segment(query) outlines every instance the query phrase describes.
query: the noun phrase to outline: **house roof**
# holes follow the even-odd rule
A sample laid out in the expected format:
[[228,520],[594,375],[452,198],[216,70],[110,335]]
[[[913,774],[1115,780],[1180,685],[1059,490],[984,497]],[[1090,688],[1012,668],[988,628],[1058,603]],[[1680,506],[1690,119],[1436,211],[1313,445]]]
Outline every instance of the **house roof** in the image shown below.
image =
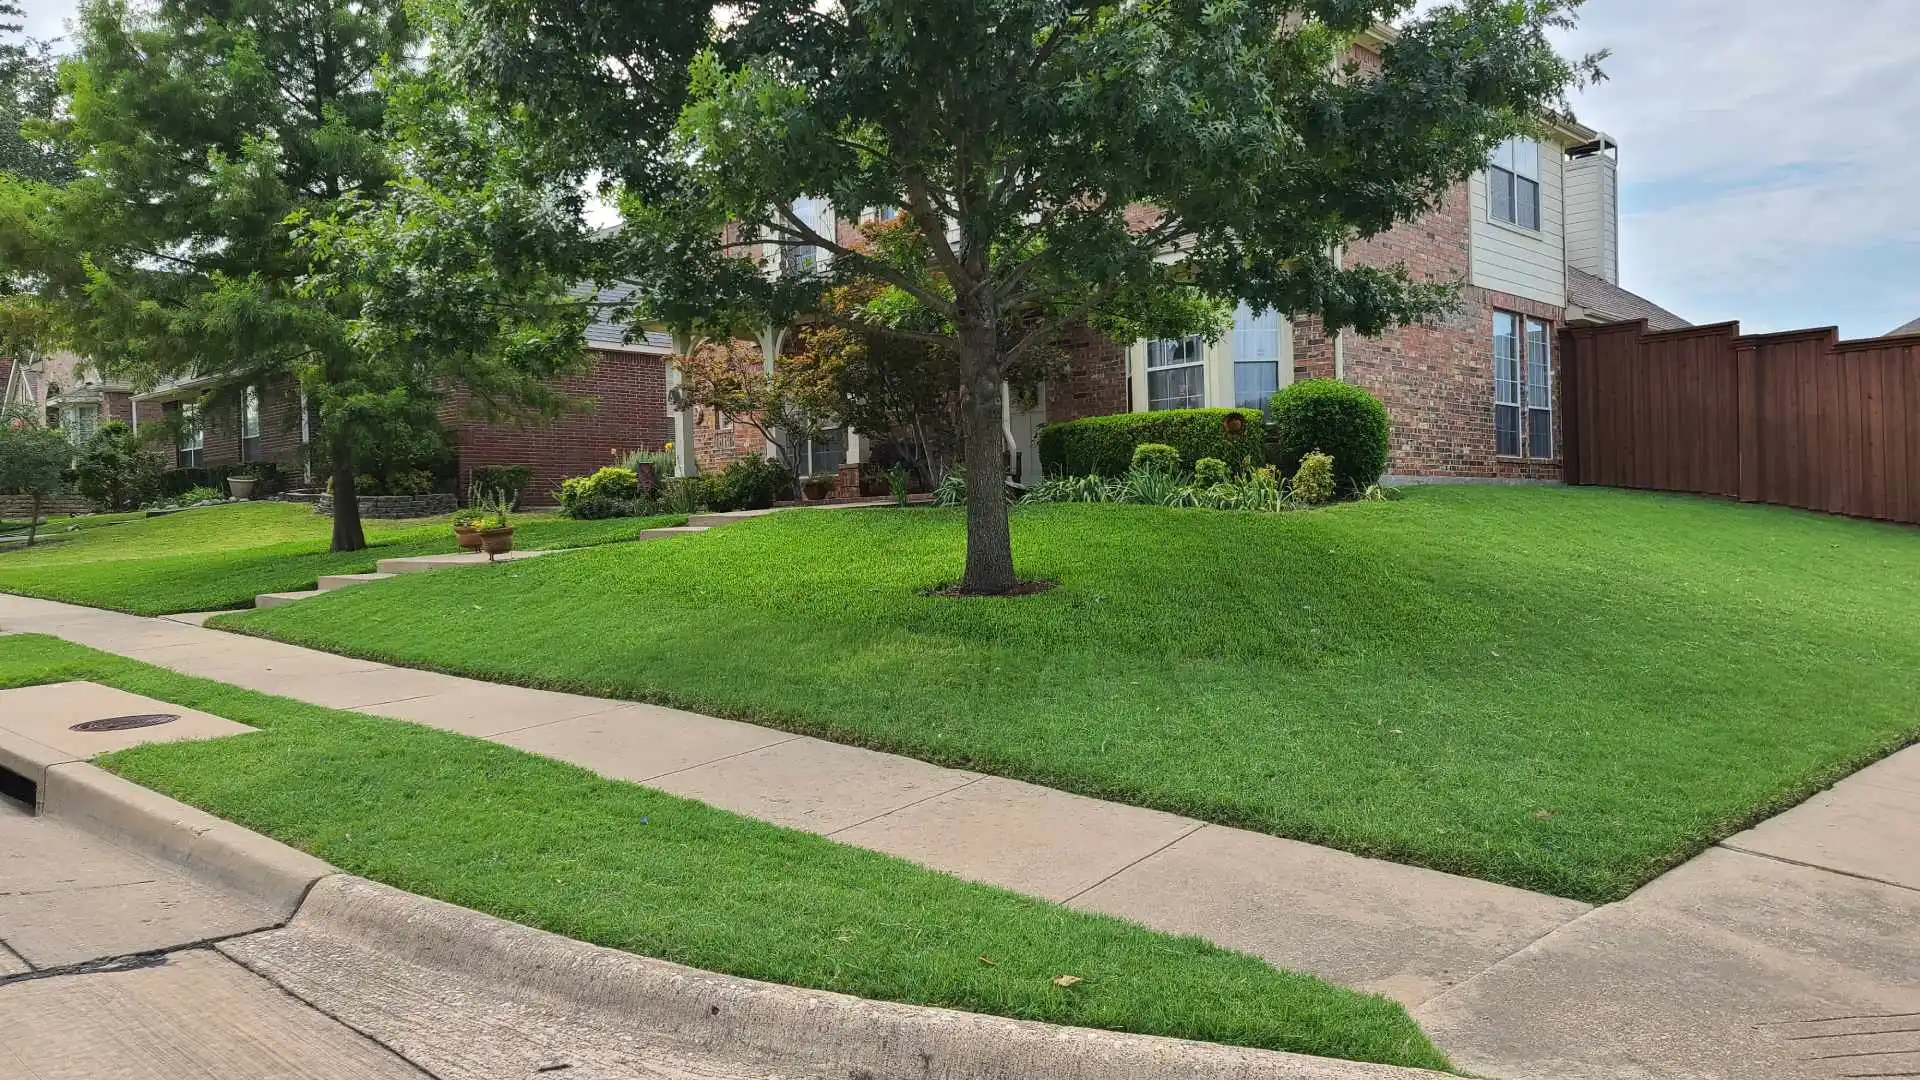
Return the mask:
[[584,334],[585,341],[590,347],[620,351],[672,353],[672,340],[670,334],[654,329],[646,329],[629,341],[630,326],[610,321],[608,308],[629,301],[635,291],[632,285],[619,284],[596,291],[590,283],[583,283],[573,289],[573,295],[579,297],[592,296],[598,306]]
[[1570,305],[1586,310],[1590,316],[1603,321],[1622,322],[1645,319],[1652,331],[1689,328],[1692,324],[1649,300],[1596,276],[1570,266],[1566,269]]
[[1885,336],[1920,335],[1920,317],[1896,329]]

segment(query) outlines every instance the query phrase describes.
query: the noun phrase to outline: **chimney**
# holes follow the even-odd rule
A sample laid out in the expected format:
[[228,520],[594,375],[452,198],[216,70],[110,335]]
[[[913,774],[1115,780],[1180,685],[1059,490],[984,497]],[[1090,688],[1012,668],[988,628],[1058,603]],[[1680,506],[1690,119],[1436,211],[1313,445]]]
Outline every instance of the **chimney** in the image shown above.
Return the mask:
[[1619,283],[1617,144],[1603,136],[1597,140],[1568,150],[1565,168],[1566,260],[1569,265],[1613,284]]

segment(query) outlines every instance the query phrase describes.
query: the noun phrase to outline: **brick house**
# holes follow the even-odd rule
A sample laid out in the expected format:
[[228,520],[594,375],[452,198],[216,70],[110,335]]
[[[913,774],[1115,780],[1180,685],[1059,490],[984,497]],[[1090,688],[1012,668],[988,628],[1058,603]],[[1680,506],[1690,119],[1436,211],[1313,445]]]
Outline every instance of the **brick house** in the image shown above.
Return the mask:
[[103,424],[114,421],[130,422],[133,414],[131,388],[101,375],[96,364],[70,352],[57,351],[46,356],[29,359],[0,358],[0,411],[23,409],[43,423],[66,430],[75,442],[83,441]]

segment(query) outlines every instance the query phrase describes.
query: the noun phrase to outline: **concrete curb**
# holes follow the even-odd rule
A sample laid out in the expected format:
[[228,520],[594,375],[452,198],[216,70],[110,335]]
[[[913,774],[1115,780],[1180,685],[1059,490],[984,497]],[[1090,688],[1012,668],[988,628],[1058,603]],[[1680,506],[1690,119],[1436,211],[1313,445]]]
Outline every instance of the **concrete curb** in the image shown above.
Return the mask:
[[42,812],[70,822],[262,903],[283,919],[292,917],[315,882],[338,871],[322,860],[133,783],[81,760],[48,765],[39,790]]
[[1296,1080],[1406,1080],[1435,1075],[1419,1070],[1030,1022],[936,1008],[908,1006],[715,974],[569,939],[347,875],[319,880],[287,930],[372,947],[401,962],[494,986],[504,997],[534,995],[564,1003],[573,1016],[601,1018],[612,1030],[645,1031],[702,1053],[738,1058],[810,1075],[935,1080]]

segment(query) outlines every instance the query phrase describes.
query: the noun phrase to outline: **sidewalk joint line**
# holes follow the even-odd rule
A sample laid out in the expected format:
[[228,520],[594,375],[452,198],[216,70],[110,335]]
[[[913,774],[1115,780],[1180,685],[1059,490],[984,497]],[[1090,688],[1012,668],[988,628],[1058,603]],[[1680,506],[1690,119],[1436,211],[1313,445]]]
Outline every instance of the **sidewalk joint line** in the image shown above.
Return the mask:
[[1920,892],[1920,886],[1914,886],[1841,869],[1753,850],[1722,842],[1719,847],[1730,851],[1776,862],[1815,870],[1913,892]]
[[0,989],[18,983],[71,976],[139,970],[166,965],[171,954],[212,949],[221,942],[285,928],[286,922],[275,922],[255,928],[212,936],[183,943],[31,970],[20,974],[0,977]]
[[[352,1032],[373,1046],[389,1054],[428,1080],[437,1080],[436,1074],[395,1046],[333,1012],[304,997],[232,952],[215,947],[212,951],[272,988],[288,999]],[[272,929],[287,929],[283,926]],[[255,935],[235,935],[249,937]]]
[[[616,699],[598,699],[613,702],[609,707],[590,711],[578,714],[550,719],[536,723],[492,733],[476,737],[489,740],[564,723],[599,716],[630,705],[641,704],[636,702],[620,701]],[[512,684],[485,684],[491,686],[510,685]]]
[[1192,826],[1170,840],[1142,856],[1133,860],[1082,889],[1058,901],[1059,906],[1065,906],[1161,853],[1190,836],[1207,827],[1208,823],[1195,821]]
[[139,880],[96,885],[74,886],[66,888],[56,888],[29,890],[14,892],[0,892],[0,897],[25,897],[108,890],[138,885],[153,884],[159,879],[143,879]]
[[885,818],[925,803],[965,789],[978,783],[987,778],[986,774],[977,774],[970,779],[953,787],[927,795],[863,820],[821,835],[831,838],[845,832]]
[[695,764],[645,777],[635,782],[645,784],[653,781],[759,752],[802,740],[809,737],[796,735],[771,743],[715,758]]

